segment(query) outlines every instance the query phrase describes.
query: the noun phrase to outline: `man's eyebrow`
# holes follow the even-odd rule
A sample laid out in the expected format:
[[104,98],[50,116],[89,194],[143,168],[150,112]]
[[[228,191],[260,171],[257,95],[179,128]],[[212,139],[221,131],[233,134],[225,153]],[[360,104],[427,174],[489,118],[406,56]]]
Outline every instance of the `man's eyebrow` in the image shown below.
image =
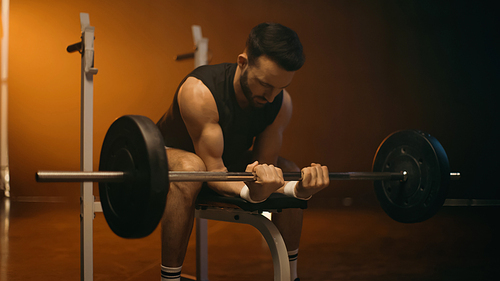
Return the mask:
[[[277,88],[271,84],[265,82],[259,79],[256,80],[260,81],[258,82],[265,86],[271,87],[273,88]],[[289,84],[283,87],[280,88],[284,88],[283,89],[287,87],[291,84],[291,81]]]

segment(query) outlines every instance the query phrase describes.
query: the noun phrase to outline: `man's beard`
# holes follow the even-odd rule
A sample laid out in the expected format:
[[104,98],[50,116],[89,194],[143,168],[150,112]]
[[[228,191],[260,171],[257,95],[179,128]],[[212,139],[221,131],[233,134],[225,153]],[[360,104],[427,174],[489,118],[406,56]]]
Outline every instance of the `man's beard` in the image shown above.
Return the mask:
[[248,102],[250,107],[253,108],[258,108],[263,107],[256,104],[253,98],[253,94],[248,84],[248,71],[246,70],[241,74],[240,79],[240,85],[243,93]]

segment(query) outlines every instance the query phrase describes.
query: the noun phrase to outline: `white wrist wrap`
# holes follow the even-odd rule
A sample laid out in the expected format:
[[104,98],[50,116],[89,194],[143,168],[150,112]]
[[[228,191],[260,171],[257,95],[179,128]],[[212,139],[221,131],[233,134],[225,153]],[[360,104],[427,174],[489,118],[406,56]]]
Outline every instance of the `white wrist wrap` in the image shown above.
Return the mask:
[[312,195],[306,198],[301,198],[297,197],[296,192],[296,188],[295,188],[298,183],[298,181],[289,181],[284,187],[284,194],[290,197],[292,197],[303,200],[308,200],[313,197],[312,196]]
[[249,189],[247,185],[244,185],[240,192],[240,197],[245,200],[251,203],[260,203],[266,200],[267,199],[265,199],[258,201],[252,200],[249,193]]

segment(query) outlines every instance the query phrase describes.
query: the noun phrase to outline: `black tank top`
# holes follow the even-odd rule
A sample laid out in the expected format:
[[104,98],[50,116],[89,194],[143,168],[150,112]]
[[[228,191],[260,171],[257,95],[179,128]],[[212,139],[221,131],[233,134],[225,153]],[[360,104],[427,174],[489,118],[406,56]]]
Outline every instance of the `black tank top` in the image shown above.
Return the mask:
[[[219,124],[222,129],[224,141],[223,161],[229,171],[241,170],[241,167],[236,168],[240,159],[252,146],[255,137],[265,130],[275,119],[281,107],[283,99],[283,91],[278,95],[272,103],[268,103],[263,108],[241,109],[237,101],[234,90],[233,83],[237,64],[224,63],[224,64],[202,66],[196,69],[192,72],[179,84],[182,85],[188,77],[194,77],[202,81],[206,87],[210,90],[216,103],[219,116]],[[164,137],[166,146],[181,149],[195,153],[193,144],[180,113],[178,103],[178,96],[179,86],[174,97],[173,103],[169,109],[156,124]]]

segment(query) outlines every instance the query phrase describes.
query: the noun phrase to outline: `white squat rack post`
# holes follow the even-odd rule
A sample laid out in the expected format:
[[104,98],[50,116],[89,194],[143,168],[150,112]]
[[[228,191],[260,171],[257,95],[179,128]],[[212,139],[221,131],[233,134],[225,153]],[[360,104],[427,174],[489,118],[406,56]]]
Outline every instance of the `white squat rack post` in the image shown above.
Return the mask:
[[[208,224],[207,219],[201,218],[196,218],[196,268],[197,266],[196,275],[196,280],[201,281],[208,281],[208,261]],[[194,60],[194,67],[196,68],[200,66],[208,64],[208,38],[203,38],[202,35],[201,27],[197,25],[193,25],[192,28],[193,40],[195,45]]]
[[9,165],[8,142],[8,57],[9,35],[9,0],[1,0],[1,18],[3,35],[1,41],[0,75],[1,79],[0,122],[0,163],[1,167],[0,172],[0,188],[3,192],[5,197],[10,197],[10,178]]
[[194,67],[196,68],[200,66],[208,64],[208,38],[203,38],[202,35],[201,27],[197,25],[193,25],[192,28],[193,40],[195,45],[194,60],[195,58]]
[[[80,17],[82,37],[81,46],[81,122],[81,171],[93,171],[93,75],[97,74],[97,69],[94,68],[94,34],[95,28],[90,25],[88,13],[81,13]],[[89,281],[93,280],[93,230],[94,208],[93,182],[83,182],[81,185],[81,196],[80,200],[81,210],[80,220],[81,260],[81,281]]]

